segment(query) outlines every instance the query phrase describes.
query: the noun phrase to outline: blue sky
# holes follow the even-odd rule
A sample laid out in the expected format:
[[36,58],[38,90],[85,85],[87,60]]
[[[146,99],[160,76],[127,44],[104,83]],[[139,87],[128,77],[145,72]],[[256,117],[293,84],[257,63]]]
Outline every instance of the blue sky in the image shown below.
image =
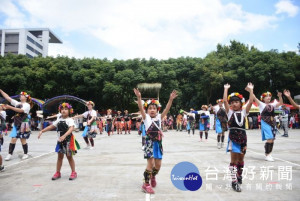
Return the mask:
[[230,40],[236,40],[256,47],[264,51],[275,49],[282,51],[297,51],[297,45],[300,41],[300,0],[294,0],[173,0],[89,0],[85,1],[79,0],[0,0],[0,28],[49,28],[62,40],[64,44],[49,44],[49,56],[63,55],[80,58],[89,57],[114,59],[151,58],[166,59],[170,57],[174,58],[182,56],[205,57],[208,52],[215,50],[217,43],[228,44]]

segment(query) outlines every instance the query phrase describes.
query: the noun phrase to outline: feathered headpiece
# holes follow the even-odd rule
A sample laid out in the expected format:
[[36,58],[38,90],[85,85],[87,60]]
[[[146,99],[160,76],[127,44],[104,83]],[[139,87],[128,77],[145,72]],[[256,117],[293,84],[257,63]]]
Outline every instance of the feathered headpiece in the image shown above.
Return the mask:
[[232,93],[228,96],[228,100],[230,103],[230,99],[234,97],[235,97],[239,98],[243,106],[245,104],[245,100],[243,96],[240,94],[236,92]]
[[152,99],[151,101],[150,98],[147,102],[146,100],[143,105],[145,110],[147,109],[149,105],[156,105],[157,107],[158,112],[161,108],[161,105],[158,100]]
[[65,103],[60,104],[58,109],[59,109],[60,112],[62,108],[68,108],[69,112],[69,114],[72,114],[73,113],[73,109],[71,105],[69,103],[63,102]]
[[267,91],[268,92],[263,93],[260,98],[261,100],[262,102],[264,98],[268,96],[272,96],[271,92]]

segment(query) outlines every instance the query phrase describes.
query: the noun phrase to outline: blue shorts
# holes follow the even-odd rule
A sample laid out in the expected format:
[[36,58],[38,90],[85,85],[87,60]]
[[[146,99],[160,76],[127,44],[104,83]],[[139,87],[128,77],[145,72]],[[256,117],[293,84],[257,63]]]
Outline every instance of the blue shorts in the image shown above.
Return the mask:
[[241,145],[236,143],[232,141],[228,138],[228,143],[226,151],[227,152],[240,153],[240,154],[242,153],[241,149]]
[[262,141],[268,140],[273,139],[271,140],[275,139],[275,132],[274,128],[273,128],[268,124],[262,120],[261,121],[261,127]]
[[219,119],[216,119],[216,123],[215,127],[216,129],[216,133],[219,134],[223,132],[221,123]]
[[199,130],[202,131],[208,131],[209,130],[208,126],[208,122],[206,120],[204,124],[201,123],[201,120],[199,123]]
[[154,141],[156,142],[153,142],[153,157],[156,159],[162,159],[162,155],[161,150],[159,146],[158,142]]

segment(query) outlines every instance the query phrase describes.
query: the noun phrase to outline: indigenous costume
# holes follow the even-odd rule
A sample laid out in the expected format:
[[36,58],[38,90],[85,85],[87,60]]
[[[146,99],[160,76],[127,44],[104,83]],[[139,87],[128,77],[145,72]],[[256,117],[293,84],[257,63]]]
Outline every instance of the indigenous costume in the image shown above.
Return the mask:
[[[143,121],[144,121],[145,130],[146,134],[144,150],[144,158],[147,159],[153,158],[156,159],[162,159],[163,153],[162,139],[163,135],[161,128],[161,114],[157,114],[157,116],[153,118],[152,119],[148,113]],[[156,174],[158,174],[159,170],[155,169],[155,167],[150,171],[146,169],[144,173],[145,184],[149,185],[149,181],[151,178],[151,182],[156,180],[155,179]],[[149,100],[143,104],[146,111],[147,107],[152,104],[157,106],[158,111],[159,111],[161,107],[160,103],[156,100]],[[156,181],[155,184],[156,185]]]
[[128,130],[128,134],[130,134],[131,128],[131,117],[126,111],[123,117],[125,122],[124,129],[125,127],[125,133],[126,135]]
[[[0,114],[0,153],[1,151],[1,147],[3,144],[4,143],[3,132],[4,131],[6,130],[6,121],[5,123],[6,119],[6,113],[5,111],[1,111]],[[2,104],[0,104],[0,107],[2,107]]]
[[[75,138],[75,137],[72,133],[66,137],[62,142],[58,141],[56,146],[55,151],[58,153],[66,154],[68,156],[75,155],[80,147],[78,143]],[[53,127],[54,125],[57,129],[57,135],[58,139],[62,136],[68,131],[70,127],[75,126],[74,120],[72,118],[68,117],[69,118],[64,118],[60,117],[54,122],[53,123]],[[70,104],[66,103],[62,103],[59,107],[59,111],[61,111],[62,108],[67,107],[69,110],[69,114],[72,114],[73,112],[72,106]]]
[[[115,123],[117,131],[117,135],[118,134],[122,134],[123,127],[122,124],[123,116],[122,116],[120,111],[118,111],[118,114],[115,118]],[[120,130],[120,133],[119,132]]]
[[[229,111],[227,115],[229,120],[228,122],[229,130],[229,135],[228,139],[227,152],[229,152],[241,154],[246,154],[246,150],[242,150],[247,146],[247,137],[245,127],[245,117],[247,116],[246,112],[246,108],[239,111],[235,111],[231,109],[229,109]],[[232,188],[237,191],[241,191],[240,190],[239,184],[242,184],[242,174],[244,166],[244,161],[240,162],[236,163],[238,164],[232,163],[230,163],[229,170],[231,171],[232,181]],[[245,100],[241,94],[237,93],[232,93],[232,94],[228,96],[229,104],[232,97],[237,97],[240,99],[242,106],[245,102]]]
[[88,127],[88,131],[85,136],[86,137],[91,138],[95,138],[97,134],[96,129],[97,131],[97,123],[96,121],[97,115],[95,110],[89,110],[91,111],[87,111],[82,114],[84,118],[88,119],[86,120],[91,120],[94,116],[94,120],[90,123],[92,124],[85,126]]
[[111,114],[108,114],[106,117],[106,124],[107,122],[106,126],[106,130],[108,134],[109,137],[111,133],[113,128],[112,122],[113,118]]
[[[218,135],[217,139],[218,143],[218,148],[224,147],[223,146],[224,141],[225,135],[224,137],[224,132],[227,131],[227,124],[228,120],[227,116],[226,111],[223,107],[222,105],[221,108],[218,104],[217,106],[213,107],[213,110],[216,116],[215,122],[215,128],[216,132]],[[223,100],[221,99],[219,99],[216,101],[219,105],[219,103],[223,103]],[[221,140],[221,145],[220,143]]]
[[200,114],[199,124],[200,136],[200,140],[202,140],[203,132],[204,130],[205,134],[206,141],[208,137],[209,123],[210,114],[208,110],[207,112],[208,107],[206,105],[202,105],[201,109],[205,108],[207,110],[201,110],[194,113]]
[[190,134],[190,130],[192,130],[194,136],[195,128],[195,114],[193,109],[192,108],[189,114],[188,112],[188,115],[187,120],[188,118],[187,128],[188,134]]
[[[29,139],[31,132],[30,128],[28,115],[31,107],[29,103],[26,102],[22,103],[12,99],[11,101],[11,105],[12,105],[23,110],[25,112],[21,113],[17,113],[14,117],[14,124],[11,134],[10,132],[10,137],[15,138],[25,139]],[[6,160],[10,160],[11,155],[12,155],[15,148],[15,144],[11,143],[9,145],[9,154],[6,159]],[[27,157],[28,149],[28,145],[27,143],[22,145],[24,153]],[[27,100],[31,100],[31,97],[25,92],[21,92],[20,95],[24,95],[27,99]]]
[[[276,124],[275,115],[274,110],[275,112],[276,103],[265,104],[264,102],[259,101],[259,108],[261,116],[261,127],[262,141],[269,140],[275,140],[276,130]],[[272,152],[274,143],[265,142],[265,154],[268,155]],[[266,92],[261,95],[261,100],[262,100],[267,96],[271,96],[273,95],[269,92]]]

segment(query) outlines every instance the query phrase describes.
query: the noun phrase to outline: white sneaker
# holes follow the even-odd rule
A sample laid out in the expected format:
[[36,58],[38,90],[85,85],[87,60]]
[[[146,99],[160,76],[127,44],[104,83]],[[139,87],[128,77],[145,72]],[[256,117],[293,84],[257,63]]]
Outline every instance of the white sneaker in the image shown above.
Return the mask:
[[88,145],[84,148],[86,149],[90,149],[90,147],[92,146]]
[[224,146],[224,142],[221,143],[221,148],[225,147]]
[[221,143],[219,141],[217,144],[217,148],[220,149],[221,147]]
[[12,155],[10,154],[8,154],[5,159],[5,161],[7,161],[11,160]]
[[142,146],[142,147],[143,152],[145,147],[143,146]]
[[3,164],[1,167],[0,165],[0,172],[6,171],[5,170],[5,168]]
[[91,146],[89,149],[92,150],[95,148]]
[[24,154],[22,158],[22,160],[28,159],[29,155],[28,157],[28,154]]
[[274,160],[270,154],[266,156],[265,160],[270,162],[274,162]]

